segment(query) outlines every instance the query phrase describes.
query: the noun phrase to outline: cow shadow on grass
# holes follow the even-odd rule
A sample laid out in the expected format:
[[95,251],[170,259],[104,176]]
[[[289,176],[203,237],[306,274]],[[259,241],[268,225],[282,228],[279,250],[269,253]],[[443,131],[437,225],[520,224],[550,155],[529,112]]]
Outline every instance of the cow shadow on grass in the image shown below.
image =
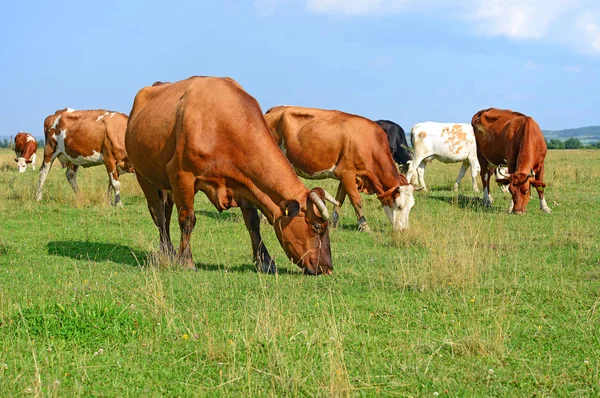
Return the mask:
[[466,209],[471,210],[477,212],[485,212],[496,213],[500,211],[500,210],[497,206],[493,206],[490,208],[483,206],[483,199],[479,197],[469,196],[458,194],[459,195],[445,196],[429,196],[429,198],[444,202],[449,204],[453,206],[457,206],[462,209]]
[[76,240],[77,241],[52,241],[47,244],[48,254],[58,256],[67,257],[78,260],[89,260],[98,262],[107,261],[111,261],[120,264],[137,267],[143,265],[150,254],[148,251],[138,250],[125,245],[108,243]]
[[233,210],[224,211],[220,213],[216,210],[196,210],[194,214],[220,221],[229,221],[238,222],[238,221],[243,223],[243,217],[240,211],[231,211]]
[[[146,266],[155,257],[156,252],[134,249],[126,245],[86,241],[52,241],[47,244],[48,255],[52,255],[71,258],[77,260],[92,261],[96,262],[111,261],[118,264],[134,267]],[[222,264],[214,264],[200,263],[196,262],[197,271],[230,272],[237,272],[241,273],[256,272],[256,267],[251,263],[229,266],[225,266]],[[293,272],[284,268],[278,268],[278,274],[293,274]]]

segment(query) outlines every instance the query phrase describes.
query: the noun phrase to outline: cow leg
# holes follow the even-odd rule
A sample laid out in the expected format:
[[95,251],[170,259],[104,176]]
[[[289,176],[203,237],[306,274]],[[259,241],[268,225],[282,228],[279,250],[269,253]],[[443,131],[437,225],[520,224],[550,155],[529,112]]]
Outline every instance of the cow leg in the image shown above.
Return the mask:
[[67,166],[66,173],[66,177],[74,192],[75,193],[77,194],[78,190],[77,181],[76,182],[77,173],[79,166],[72,164]]
[[267,249],[264,244],[260,232],[260,220],[257,209],[252,207],[242,207],[241,208],[245,224],[251,238],[252,245],[253,257],[259,272],[268,273],[276,273],[277,271],[276,265],[269,254]]
[[39,201],[42,199],[43,193],[43,187],[45,183],[47,176],[50,171],[52,165],[53,159],[54,161],[53,155],[54,149],[47,144],[44,150],[43,162],[40,168],[39,175],[38,184],[35,197],[36,200]]
[[31,156],[31,160],[32,170],[35,171],[36,158],[36,154],[35,153]]
[[170,232],[170,222],[173,206],[172,198],[166,193],[160,190],[157,190],[154,186],[138,173],[136,173],[136,177],[148,203],[148,208],[152,218],[159,231],[160,243],[160,251],[162,255],[173,256],[175,251],[171,241]]
[[363,213],[361,197],[356,184],[356,176],[353,174],[345,174],[340,177],[341,184],[344,184],[344,188],[355,210],[358,222],[358,227],[359,231],[364,232],[372,232]]
[[454,192],[455,191],[458,191],[458,189],[460,182],[466,173],[467,168],[469,167],[469,163],[466,161],[464,161],[461,166],[457,179],[453,187]]
[[407,180],[414,185],[416,185],[416,183],[412,181],[416,173],[417,167],[420,166],[422,159],[417,158],[415,157],[410,161],[408,162],[408,166],[406,176]]
[[119,176],[116,168],[109,173],[109,186],[107,194],[109,197],[112,189],[115,194],[114,202],[112,202],[113,206],[119,207],[123,207],[123,203],[121,201],[120,192],[121,184],[119,180]]
[[178,219],[181,232],[180,247],[178,253],[178,257],[183,266],[189,269],[196,269],[191,252],[190,241],[191,235],[196,223],[196,217],[194,211],[194,203],[195,189],[194,185],[195,179],[193,175],[189,174],[173,172],[175,173],[168,173],[172,188],[171,192],[178,210]]
[[336,200],[338,203],[338,205],[335,205],[332,214],[331,220],[332,226],[333,228],[337,228],[339,219],[340,209],[346,197],[347,193],[344,187],[344,184],[340,182],[336,195]]
[[493,200],[492,196],[490,194],[489,189],[490,185],[489,184],[491,175],[491,171],[489,166],[484,167],[486,168],[482,168],[481,173],[482,182],[483,188],[483,203],[485,207],[491,207]]
[[[546,213],[551,213],[551,210],[547,204],[544,195],[544,191],[545,187],[541,185],[534,185],[538,193],[539,198],[540,202],[540,210],[541,210]],[[544,165],[542,164],[535,178],[538,181],[543,182],[544,172]]]
[[478,175],[480,171],[480,167],[479,163],[477,159],[471,159],[470,157],[469,161],[470,171],[471,171],[472,185],[473,190],[475,193],[479,193],[480,191],[478,187],[477,180],[477,175]]
[[422,161],[419,166],[417,170],[417,174],[419,182],[420,187],[419,190],[423,190],[423,191],[427,192],[428,190],[425,184],[424,178],[426,163],[425,161]]
[[477,157],[479,162],[480,170],[479,170],[482,182],[483,192],[483,205],[486,207],[490,207],[493,202],[493,199],[490,194],[489,189],[489,183],[492,172],[490,168],[489,162],[485,158],[480,152],[479,148],[478,146],[477,153]]

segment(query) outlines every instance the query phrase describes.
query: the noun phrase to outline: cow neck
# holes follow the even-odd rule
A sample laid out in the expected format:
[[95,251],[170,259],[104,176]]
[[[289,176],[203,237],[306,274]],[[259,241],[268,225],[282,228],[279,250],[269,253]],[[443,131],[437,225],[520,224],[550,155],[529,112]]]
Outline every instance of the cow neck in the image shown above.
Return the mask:
[[377,195],[381,195],[384,193],[403,185],[408,185],[408,182],[404,176],[400,174],[396,167],[396,166],[392,159],[392,167],[388,167],[384,170],[382,170],[377,174],[382,177],[375,183],[373,187]]
[[290,173],[285,172],[279,168],[279,173],[270,173],[268,178],[261,178],[257,185],[255,182],[252,190],[257,202],[255,205],[260,208],[271,223],[282,214],[280,207],[281,203],[286,200],[297,200],[300,204],[301,208],[305,208],[305,203],[308,192],[308,190],[288,165]]

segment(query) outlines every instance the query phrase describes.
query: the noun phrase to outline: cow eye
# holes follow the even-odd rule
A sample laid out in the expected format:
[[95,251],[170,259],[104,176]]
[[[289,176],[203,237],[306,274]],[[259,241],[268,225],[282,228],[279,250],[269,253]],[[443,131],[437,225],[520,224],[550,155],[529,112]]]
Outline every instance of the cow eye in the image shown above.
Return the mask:
[[321,224],[312,224],[312,228],[313,230],[316,234],[321,235],[323,232],[323,228]]

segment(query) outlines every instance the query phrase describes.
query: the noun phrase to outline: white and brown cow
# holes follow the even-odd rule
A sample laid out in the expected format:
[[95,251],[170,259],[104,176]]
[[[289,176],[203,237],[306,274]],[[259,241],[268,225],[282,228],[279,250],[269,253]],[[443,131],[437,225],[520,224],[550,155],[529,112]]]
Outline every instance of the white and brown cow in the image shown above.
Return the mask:
[[462,123],[447,123],[425,122],[416,124],[411,131],[411,138],[413,149],[413,157],[409,164],[407,178],[410,182],[416,171],[421,189],[427,190],[424,179],[425,165],[431,160],[436,159],[444,163],[454,163],[463,162],[453,189],[457,190],[460,182],[469,167],[471,168],[472,185],[474,192],[480,192],[477,183],[477,176],[480,170],[474,133],[471,125]]
[[104,164],[109,175],[108,196],[114,189],[115,197],[113,204],[121,207],[119,174],[134,171],[129,163],[124,141],[128,118],[125,114],[103,110],[84,110],[78,111],[67,108],[58,111],[46,118],[44,122],[45,143],[44,160],[40,170],[36,199],[41,201],[43,192],[43,186],[54,160],[58,158],[63,168],[67,168],[66,176],[74,192],[78,191],[76,177],[79,167],[90,167]]
[[15,162],[17,162],[19,172],[25,172],[27,168],[27,164],[31,163],[32,167],[32,170],[35,170],[36,155],[37,147],[37,142],[35,138],[30,134],[23,132],[19,132],[15,137],[14,151],[16,155]]

